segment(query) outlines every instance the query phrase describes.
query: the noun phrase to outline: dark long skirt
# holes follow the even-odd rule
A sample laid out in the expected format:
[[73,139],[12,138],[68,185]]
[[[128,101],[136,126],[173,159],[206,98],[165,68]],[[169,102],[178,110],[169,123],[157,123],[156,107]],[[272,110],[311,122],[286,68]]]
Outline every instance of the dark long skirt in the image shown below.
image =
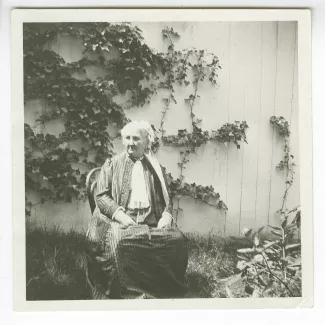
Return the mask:
[[188,253],[187,240],[179,230],[175,227],[163,229],[151,228],[146,225],[140,225],[132,226],[126,229],[121,228],[118,224],[112,223],[100,245],[93,245],[89,255],[88,268],[88,277],[94,299],[119,299],[152,298],[173,298],[182,297],[186,291],[184,281],[188,260]]

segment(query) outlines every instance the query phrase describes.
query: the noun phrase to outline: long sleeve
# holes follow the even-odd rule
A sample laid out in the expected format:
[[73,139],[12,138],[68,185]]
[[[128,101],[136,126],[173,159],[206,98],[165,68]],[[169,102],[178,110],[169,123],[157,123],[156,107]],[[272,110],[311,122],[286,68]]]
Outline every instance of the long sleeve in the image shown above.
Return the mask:
[[110,159],[107,159],[102,168],[99,175],[97,182],[97,189],[96,202],[99,209],[102,214],[110,218],[111,218],[117,210],[121,208],[118,203],[113,200],[112,195],[112,185],[113,165]]

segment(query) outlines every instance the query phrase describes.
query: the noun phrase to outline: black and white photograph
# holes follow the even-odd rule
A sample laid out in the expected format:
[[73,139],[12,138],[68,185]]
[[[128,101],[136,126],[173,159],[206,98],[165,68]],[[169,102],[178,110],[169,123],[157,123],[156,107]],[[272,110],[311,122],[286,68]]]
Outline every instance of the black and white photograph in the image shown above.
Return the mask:
[[140,10],[133,9],[123,16],[123,9],[116,15],[107,9],[107,20],[103,13],[97,16],[88,10],[36,10],[16,10],[17,17],[12,24],[17,43],[15,61],[17,96],[13,108],[14,123],[23,137],[16,151],[22,166],[16,177],[18,199],[25,211],[17,207],[14,228],[20,259],[15,258],[15,272],[18,272],[15,292],[25,303],[84,301],[101,301],[101,306],[137,300],[192,301],[213,301],[215,308],[228,302],[239,301],[256,306],[259,302],[293,301],[292,308],[312,294],[312,275],[310,227],[312,221],[309,160],[311,156],[309,120],[311,114],[308,100],[302,103],[309,77],[302,75],[301,64],[308,68],[308,36],[304,42],[302,25],[309,27],[308,11],[293,11],[288,19],[271,16],[240,14],[225,16],[212,10]]

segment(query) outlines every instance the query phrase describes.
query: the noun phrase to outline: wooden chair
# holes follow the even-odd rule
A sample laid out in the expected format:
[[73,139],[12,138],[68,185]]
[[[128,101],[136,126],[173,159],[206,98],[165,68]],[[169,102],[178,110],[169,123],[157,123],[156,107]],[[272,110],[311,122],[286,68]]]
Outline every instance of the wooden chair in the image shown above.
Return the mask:
[[[101,167],[96,167],[89,172],[86,179],[86,191],[92,215],[96,207],[95,196],[96,187],[97,183],[97,175],[96,175],[101,169]],[[93,177],[95,179],[92,181]]]

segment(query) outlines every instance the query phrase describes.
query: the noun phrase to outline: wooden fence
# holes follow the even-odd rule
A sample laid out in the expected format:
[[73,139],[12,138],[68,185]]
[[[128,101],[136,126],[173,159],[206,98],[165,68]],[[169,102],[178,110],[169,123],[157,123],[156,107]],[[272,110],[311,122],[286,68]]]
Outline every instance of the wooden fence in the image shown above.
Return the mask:
[[[195,114],[202,119],[202,128],[209,130],[217,129],[225,123],[245,120],[249,126],[247,133],[248,144],[243,144],[239,150],[233,145],[228,146],[211,144],[200,147],[196,155],[191,155],[185,175],[185,181],[205,185],[212,185],[229,208],[226,213],[190,199],[181,199],[182,211],[179,216],[179,226],[185,231],[196,231],[204,234],[211,232],[221,235],[236,235],[245,227],[258,227],[269,223],[278,224],[276,212],[280,207],[285,189],[285,174],[276,170],[276,166],[283,157],[283,139],[279,137],[268,121],[272,115],[285,117],[290,122],[291,133],[290,144],[297,166],[295,180],[288,197],[287,206],[291,208],[299,204],[299,152],[297,72],[297,24],[293,22],[271,22],[191,23],[169,23],[181,36],[175,44],[177,50],[193,47],[215,53],[219,57],[222,68],[219,74],[219,89],[205,83],[199,90],[201,97],[195,107]],[[80,230],[86,228],[89,218],[89,207],[84,202],[76,202],[69,204],[52,204],[36,205],[29,220],[37,223],[58,224],[66,229],[73,227]],[[177,105],[173,106],[165,119],[166,134],[176,134],[178,129],[191,128],[188,108],[184,102],[187,90],[180,88],[176,92]],[[133,108],[126,113],[132,119],[147,120],[158,127],[160,123],[162,106],[161,95],[152,99],[151,103],[142,108]],[[60,37],[49,47],[60,54],[67,62],[79,60],[82,55],[82,45],[76,40],[66,37]],[[149,46],[160,51],[166,51],[167,45],[162,41],[161,30],[165,27],[165,23],[138,23]],[[172,148],[162,148],[159,153],[160,162],[176,177],[179,173],[177,165],[179,158],[179,150]],[[35,100],[27,103],[25,110],[25,118],[28,123],[33,124],[38,115],[46,108],[41,101]],[[40,132],[60,133],[62,129],[58,122],[53,122]],[[86,73],[91,79],[103,74],[101,70],[90,66]],[[117,151],[122,150],[122,145],[116,143]]]

